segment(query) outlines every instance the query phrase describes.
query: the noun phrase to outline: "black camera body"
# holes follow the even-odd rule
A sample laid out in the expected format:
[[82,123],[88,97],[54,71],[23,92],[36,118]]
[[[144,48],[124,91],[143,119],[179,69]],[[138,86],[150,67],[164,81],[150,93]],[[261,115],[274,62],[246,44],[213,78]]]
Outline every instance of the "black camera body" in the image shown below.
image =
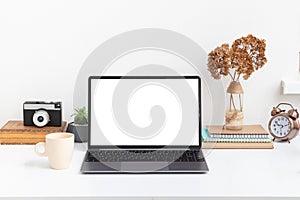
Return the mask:
[[52,102],[32,101],[28,101],[23,104],[23,116],[24,126],[35,126],[39,127],[50,126],[54,126],[58,127],[62,125],[62,103],[60,102]]

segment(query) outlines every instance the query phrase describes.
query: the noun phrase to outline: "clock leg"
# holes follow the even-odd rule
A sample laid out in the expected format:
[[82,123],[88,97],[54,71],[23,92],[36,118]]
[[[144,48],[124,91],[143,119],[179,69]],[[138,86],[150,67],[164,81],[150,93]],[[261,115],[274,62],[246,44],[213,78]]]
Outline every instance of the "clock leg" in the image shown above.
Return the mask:
[[273,143],[275,140],[275,138],[273,138]]
[[290,141],[291,140],[287,139],[288,143],[290,143]]

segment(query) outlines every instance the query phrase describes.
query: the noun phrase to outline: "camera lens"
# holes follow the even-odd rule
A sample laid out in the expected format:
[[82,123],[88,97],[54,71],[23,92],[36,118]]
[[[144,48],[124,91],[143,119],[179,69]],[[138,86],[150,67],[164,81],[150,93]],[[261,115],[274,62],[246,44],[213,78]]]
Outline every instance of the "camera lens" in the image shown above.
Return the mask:
[[36,119],[40,122],[43,122],[44,120],[45,119],[41,116],[40,116]]
[[40,127],[44,127],[45,126],[49,123],[50,119],[50,117],[47,111],[43,110],[38,110],[34,113],[33,118],[33,122],[36,126]]

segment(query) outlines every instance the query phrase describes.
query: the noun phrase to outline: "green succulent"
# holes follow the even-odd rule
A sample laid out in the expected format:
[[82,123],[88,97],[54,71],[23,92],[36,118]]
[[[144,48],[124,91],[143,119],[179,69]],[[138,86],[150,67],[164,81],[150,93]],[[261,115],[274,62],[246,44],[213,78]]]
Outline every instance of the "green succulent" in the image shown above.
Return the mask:
[[74,117],[74,123],[78,125],[87,125],[88,123],[87,117],[88,113],[85,107],[81,107],[83,108],[77,108],[73,109],[75,110],[75,113],[70,116],[73,117]]

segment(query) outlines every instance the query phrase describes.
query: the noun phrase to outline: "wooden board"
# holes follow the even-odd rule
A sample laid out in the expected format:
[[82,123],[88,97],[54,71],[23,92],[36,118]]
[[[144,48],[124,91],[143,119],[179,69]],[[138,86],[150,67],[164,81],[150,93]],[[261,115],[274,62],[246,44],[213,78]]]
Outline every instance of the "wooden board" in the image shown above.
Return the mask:
[[208,126],[206,127],[208,130],[210,134],[270,134],[260,125],[244,125],[242,129],[240,130],[233,130],[223,129],[223,126]]
[[270,142],[266,143],[202,143],[202,148],[205,149],[273,149],[274,147],[274,146],[273,142]]
[[67,126],[67,122],[62,122],[62,126],[60,127],[51,127],[47,126],[42,128],[40,128],[33,126],[25,126],[23,125],[23,121],[8,121],[0,130],[0,143],[3,144],[36,144],[36,143],[45,141],[45,136],[50,133],[59,132],[66,132]]
[[23,139],[17,138],[19,139],[0,139],[1,145],[5,145],[3,144],[7,145],[20,144],[24,144],[28,145],[33,144],[33,145],[38,143],[41,142],[45,142],[45,138],[41,139],[29,138],[31,139]]
[[60,131],[65,132],[66,128],[66,124],[68,124],[64,121],[62,122],[62,126],[60,127],[48,126],[40,128],[39,127],[31,126],[25,126],[23,125],[23,121],[8,121],[0,130],[1,131],[5,131],[22,132],[35,132],[39,133],[48,132],[48,133],[51,132],[51,133]]

